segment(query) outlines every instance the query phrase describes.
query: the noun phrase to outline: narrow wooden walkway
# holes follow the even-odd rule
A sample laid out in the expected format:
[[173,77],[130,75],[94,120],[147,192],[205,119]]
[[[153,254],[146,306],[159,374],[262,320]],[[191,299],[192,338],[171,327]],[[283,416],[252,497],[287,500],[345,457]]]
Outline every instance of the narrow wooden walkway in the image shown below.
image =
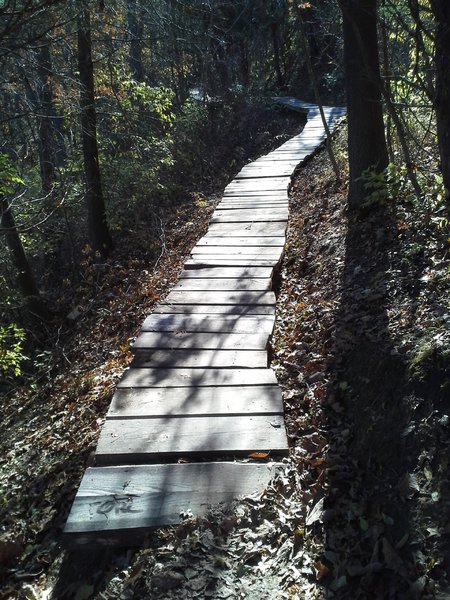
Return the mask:
[[[208,232],[195,246],[178,283],[167,297],[145,321],[133,348],[136,358],[119,383],[102,430],[95,455],[95,467],[87,468],[65,527],[65,538],[68,543],[81,544],[90,542],[136,544],[149,528],[177,523],[182,513],[204,514],[208,506],[263,489],[273,475],[276,462],[262,464],[250,460],[255,453],[268,453],[272,460],[288,453],[281,394],[274,374],[267,364],[267,344],[275,321],[275,296],[271,288],[272,274],[282,256],[288,215],[288,192],[291,176],[296,167],[324,141],[325,133],[317,107],[291,98],[282,98],[281,103],[308,112],[308,121],[303,131],[274,151],[245,166],[225,190],[223,198],[213,216]],[[345,113],[342,108],[326,108],[325,112],[330,128]]]

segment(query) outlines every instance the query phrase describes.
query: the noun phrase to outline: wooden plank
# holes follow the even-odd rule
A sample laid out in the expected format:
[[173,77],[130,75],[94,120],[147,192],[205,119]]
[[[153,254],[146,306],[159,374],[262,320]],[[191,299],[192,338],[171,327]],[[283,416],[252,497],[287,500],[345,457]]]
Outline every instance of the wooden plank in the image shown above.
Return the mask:
[[203,387],[255,385],[273,385],[277,383],[274,373],[271,369],[219,369],[193,369],[185,368],[163,369],[139,368],[126,370],[122,379],[118,384],[118,388],[176,387]]
[[272,178],[263,178],[259,179],[249,179],[235,180],[235,182],[230,183],[226,189],[225,194],[233,194],[231,193],[247,195],[247,193],[254,194],[260,194],[264,192],[268,192],[278,191],[282,192],[287,191],[290,183],[290,178],[286,178],[286,182],[282,183],[276,182],[272,182]]
[[243,277],[241,278],[226,279],[222,278],[202,279],[198,278],[194,279],[184,279],[180,280],[173,290],[182,290],[197,291],[201,290],[216,291],[234,290],[267,291],[271,289],[271,283],[270,279],[265,279],[257,278],[255,279]]
[[255,386],[180,388],[158,388],[120,389],[116,390],[106,418],[165,417],[204,415],[216,416],[220,415],[283,414],[283,402],[279,386]]
[[255,166],[260,168],[272,165],[277,165],[290,166],[294,169],[298,166],[297,153],[292,152],[290,156],[285,154],[287,152],[277,152],[275,151],[269,155],[264,156],[251,163]]
[[148,349],[152,348],[157,349],[219,349],[252,350],[266,350],[268,339],[268,333],[255,333],[251,334],[235,333],[193,332],[178,331],[176,332],[143,332],[137,337],[132,346],[132,350],[139,349]]
[[268,252],[269,248],[265,248],[266,252],[264,252],[259,255],[255,252],[251,252],[249,247],[246,253],[239,253],[228,255],[222,247],[210,247],[206,246],[204,252],[194,250],[191,255],[191,259],[201,261],[216,260],[229,262],[238,260],[242,264],[252,264],[253,260],[258,260],[272,261],[273,265],[277,263],[282,255],[284,250],[282,247],[273,247],[274,252]]
[[269,266],[273,268],[278,264],[279,259],[266,257],[258,258],[260,257],[244,257],[239,259],[235,257],[227,258],[223,258],[223,256],[211,255],[201,259],[197,257],[186,261],[185,266],[186,269],[195,268],[199,266],[211,266],[236,267],[240,266],[244,267],[263,266]]
[[236,180],[260,178],[270,178],[276,176],[291,176],[294,170],[297,165],[293,166],[285,164],[279,164],[277,165],[264,165],[260,166],[256,165],[252,165],[244,168],[239,172],[235,179]]
[[181,512],[189,512],[197,516],[205,515],[211,505],[230,502],[239,496],[260,493],[266,488],[275,473],[276,463],[261,464],[228,462],[203,463],[87,468],[64,529],[64,542],[68,545],[84,545],[92,542],[133,546],[140,545],[149,528],[178,524],[182,519]]
[[166,418],[107,419],[100,434],[95,456],[96,466],[128,464],[143,464],[164,458],[191,457],[197,456],[210,457],[225,455],[247,455],[253,452],[268,451],[272,454],[287,455],[288,447],[283,415],[241,416],[176,417],[170,418],[170,428]]
[[242,182],[234,180],[224,189],[228,189],[235,186],[240,187],[248,187],[253,189],[257,189],[261,186],[264,188],[267,184],[274,185],[279,185],[281,186],[289,184],[290,178],[283,176],[278,177],[273,177],[270,182],[262,182],[257,178],[255,178],[255,181],[248,181]]
[[307,152],[313,152],[317,147],[326,137],[321,133],[317,133],[317,135],[312,135],[309,140],[304,139],[300,140],[295,140],[288,142],[276,150],[279,154],[285,151],[292,152],[290,151]]
[[244,189],[226,189],[223,194],[223,198],[231,198],[236,197],[240,198],[244,197],[265,198],[274,198],[275,194],[279,199],[288,199],[288,184],[285,189],[275,190],[261,190],[263,189],[256,190],[248,188]]
[[161,304],[157,306],[153,312],[154,315],[161,314],[168,314],[205,316],[213,316],[216,320],[225,316],[237,316],[241,315],[256,316],[274,316],[276,307],[267,305],[249,305],[243,306],[229,305],[225,306],[219,305],[167,305]]
[[280,256],[284,248],[281,246],[270,246],[266,247],[265,245],[248,247],[244,246],[224,246],[221,245],[217,246],[195,246],[191,251],[191,256],[202,255],[224,254],[230,258],[234,258],[244,256],[255,257],[253,256],[268,257],[276,257]]
[[196,247],[209,246],[241,246],[250,247],[254,246],[277,247],[284,247],[285,243],[285,238],[281,236],[277,236],[257,237],[259,236],[250,237],[230,238],[214,236],[208,234],[200,239],[196,246]]
[[287,221],[289,214],[288,207],[284,208],[280,208],[265,210],[254,209],[251,211],[239,209],[221,210],[216,210],[211,220],[212,223],[225,222],[268,222]]
[[201,349],[177,349],[168,351],[164,349],[136,349],[132,366],[134,368],[138,368],[145,367],[158,369],[177,368],[246,368],[250,369],[257,368],[263,368],[268,366],[267,351],[247,350],[221,349],[205,350]]
[[254,204],[251,200],[247,199],[242,199],[237,202],[222,201],[218,206],[216,210],[222,210],[226,211],[233,210],[242,210],[251,211],[263,209],[272,211],[282,209],[288,209],[288,201],[284,200],[280,201],[271,201],[266,203],[260,202]]
[[[229,203],[221,204],[217,207],[216,211],[236,211],[236,210],[248,212],[250,213],[256,210],[262,209],[271,211],[273,213],[277,211],[284,211],[289,209],[288,203],[284,201],[276,204],[272,203],[266,205],[258,206],[254,206],[251,202],[247,202],[244,200],[240,200],[239,203]],[[253,219],[249,219],[250,221]]]
[[242,206],[260,209],[263,209],[267,207],[278,206],[285,207],[289,205],[289,201],[288,198],[271,199],[269,196],[267,199],[250,196],[237,197],[233,196],[229,197],[227,196],[220,201],[217,206],[218,209],[226,208],[232,208],[235,206]]
[[254,192],[268,192],[275,191],[283,192],[288,189],[291,179],[287,175],[282,181],[278,181],[279,178],[253,178],[239,179],[235,180],[228,185],[225,191],[226,192],[240,191],[245,193],[245,191]]
[[274,323],[274,315],[248,315],[244,315],[222,314],[223,315],[211,314],[192,314],[188,315],[180,314],[152,314],[144,320],[141,331],[164,332],[176,332],[180,331],[204,333],[220,332],[221,333],[253,333],[257,332],[271,334]]
[[222,305],[233,304],[237,304],[244,305],[253,304],[274,305],[276,301],[275,294],[270,291],[257,292],[251,291],[207,291],[203,292],[189,291],[174,291],[169,293],[165,300],[167,303],[178,304],[218,304]]
[[279,204],[288,203],[289,199],[288,195],[284,191],[275,196],[268,194],[255,195],[243,194],[242,196],[230,195],[224,195],[218,204],[219,207],[224,204],[228,204],[237,203],[241,201],[245,202],[252,205],[256,207],[264,207],[265,204]]
[[[204,268],[185,270],[181,272],[180,279],[205,278],[223,278],[227,279],[232,278],[241,278],[245,277],[256,278],[266,278],[270,279],[272,274],[272,269],[268,267],[209,267],[202,267]],[[201,238],[208,242],[210,240],[221,240],[221,243],[226,245],[230,240],[222,237],[223,238]],[[266,238],[269,240],[275,240],[281,238]],[[248,238],[257,240],[261,238]],[[214,241],[212,245],[217,245]],[[279,245],[277,244],[269,244],[270,245]]]
[[209,233],[214,236],[219,237],[223,236],[228,237],[258,236],[259,237],[266,236],[271,237],[284,235],[286,228],[286,222],[281,222],[265,223],[260,223],[256,222],[252,223],[212,223],[209,228]]

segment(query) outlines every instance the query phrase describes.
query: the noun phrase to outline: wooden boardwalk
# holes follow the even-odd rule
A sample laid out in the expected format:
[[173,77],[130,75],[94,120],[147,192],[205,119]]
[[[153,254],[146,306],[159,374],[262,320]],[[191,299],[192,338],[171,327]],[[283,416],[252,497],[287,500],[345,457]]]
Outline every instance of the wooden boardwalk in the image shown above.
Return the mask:
[[[282,98],[281,103],[308,112],[308,122],[302,132],[272,152],[245,166],[227,187],[211,221],[208,232],[193,249],[178,283],[153,313],[146,318],[133,347],[135,359],[117,386],[96,450],[95,466],[86,470],[65,527],[65,539],[68,544],[101,543],[137,544],[149,528],[177,523],[184,513],[204,514],[209,505],[228,501],[240,495],[262,491],[274,473],[276,462],[259,463],[254,460],[255,453],[274,459],[288,454],[281,393],[267,359],[267,345],[275,321],[275,295],[271,289],[273,271],[282,257],[288,214],[288,190],[294,169],[326,139],[318,108],[291,98]],[[326,108],[325,112],[330,128],[345,113],[344,109]]]

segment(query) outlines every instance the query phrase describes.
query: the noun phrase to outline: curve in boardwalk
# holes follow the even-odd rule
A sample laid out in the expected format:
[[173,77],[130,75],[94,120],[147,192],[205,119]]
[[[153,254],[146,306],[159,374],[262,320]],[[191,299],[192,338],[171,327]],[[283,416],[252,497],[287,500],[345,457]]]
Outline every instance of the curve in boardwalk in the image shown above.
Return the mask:
[[[237,496],[262,491],[274,473],[276,462],[262,464],[236,461],[257,452],[268,453],[273,460],[288,453],[281,394],[274,374],[267,364],[267,344],[275,321],[275,296],[271,288],[272,273],[283,252],[288,214],[288,189],[294,169],[326,139],[318,107],[290,98],[281,98],[280,103],[308,112],[308,121],[302,132],[272,152],[245,166],[228,186],[213,216],[208,232],[194,248],[177,285],[151,315],[146,318],[133,347],[135,359],[117,386],[96,450],[95,466],[86,470],[65,527],[65,542],[79,544],[91,542],[137,544],[149,528],[177,523],[182,513],[204,514],[210,504],[229,501]],[[342,108],[324,108],[330,129],[345,112]],[[193,462],[176,463],[180,459]]]

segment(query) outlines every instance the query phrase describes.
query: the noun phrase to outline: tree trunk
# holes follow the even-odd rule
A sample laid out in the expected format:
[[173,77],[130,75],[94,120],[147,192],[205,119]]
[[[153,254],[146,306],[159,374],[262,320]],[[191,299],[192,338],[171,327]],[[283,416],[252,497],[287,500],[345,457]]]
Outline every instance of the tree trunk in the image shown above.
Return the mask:
[[349,197],[349,208],[353,209],[359,207],[367,194],[361,176],[366,169],[373,168],[380,173],[388,164],[388,156],[386,144],[383,117],[380,69],[378,50],[377,27],[377,0],[339,0],[343,18],[344,46],[344,59],[347,99],[348,121],[348,148],[350,172]]
[[52,193],[56,179],[56,167],[64,164],[66,157],[66,152],[62,129],[62,118],[57,115],[54,104],[52,77],[52,62],[49,41],[45,40],[35,51],[36,65],[32,74],[22,66],[18,67],[24,83],[26,96],[36,116],[37,124],[37,141],[42,191],[48,200],[49,209],[53,208],[51,201]]
[[50,198],[56,178],[55,161],[55,150],[56,146],[52,121],[53,105],[53,96],[51,80],[51,58],[49,44],[43,44],[38,51],[38,66],[37,70],[38,78],[39,118],[39,134],[38,132],[39,144],[40,168],[43,193]]
[[139,0],[127,0],[127,21],[128,27],[130,48],[129,49],[129,65],[133,79],[137,82],[142,82],[144,79],[144,70],[142,60],[142,43],[143,23],[138,14],[138,6]]
[[273,50],[273,55],[275,71],[277,76],[277,83],[280,90],[282,90],[284,86],[284,79],[281,67],[280,54],[280,43],[278,23],[273,21],[271,24],[271,31]]
[[97,132],[97,124],[94,95],[94,80],[90,26],[90,13],[82,1],[78,22],[78,62],[80,82],[80,99],[82,140],[85,176],[89,234],[94,251],[104,258],[108,255],[112,247],[112,242],[107,224],[105,206],[103,195],[98,153]]
[[450,71],[449,67],[450,63],[450,4],[448,0],[433,0],[431,2],[437,25],[435,36],[436,91],[435,105],[437,124],[437,131],[442,173],[448,201],[450,196]]
[[49,313],[41,297],[30,265],[17,230],[15,220],[10,207],[6,199],[0,200],[0,233],[4,235],[6,243],[9,249],[12,261],[17,271],[17,276],[16,281],[18,289],[25,300],[28,311],[43,319],[49,318]]

